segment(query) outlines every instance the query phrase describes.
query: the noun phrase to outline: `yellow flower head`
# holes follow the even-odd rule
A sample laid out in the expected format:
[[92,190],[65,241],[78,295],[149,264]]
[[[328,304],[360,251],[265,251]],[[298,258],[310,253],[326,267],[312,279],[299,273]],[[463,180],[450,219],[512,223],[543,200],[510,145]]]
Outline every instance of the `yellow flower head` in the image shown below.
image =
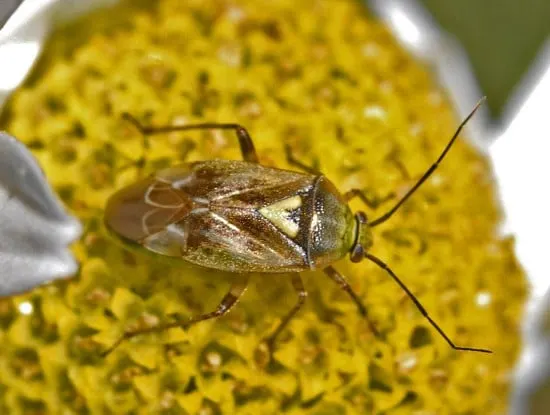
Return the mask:
[[[518,327],[526,283],[513,255],[513,241],[498,236],[499,213],[487,160],[461,139],[436,173],[387,224],[374,230],[373,254],[385,259],[456,343],[493,349],[493,355],[452,351],[388,275],[368,261],[355,265],[346,260],[335,265],[365,302],[370,318],[383,334],[383,339],[375,337],[349,297],[320,271],[303,275],[309,295],[306,305],[280,337],[270,362],[258,346],[297,300],[286,276],[253,275],[250,289],[228,316],[183,329],[140,336],[122,344],[104,359],[101,355],[123,332],[214,310],[235,275],[195,268],[182,261],[162,261],[161,257],[128,251],[109,238],[102,226],[102,213],[108,196],[139,176],[182,161],[241,158],[234,134],[220,131],[173,133],[151,137],[148,142],[121,116],[125,111],[153,126],[197,122],[238,122],[249,130],[263,165],[290,168],[283,149],[288,145],[298,160],[323,172],[342,192],[359,187],[377,203],[371,209],[353,200],[352,210],[364,209],[373,219],[386,211],[433,162],[458,125],[448,103],[425,68],[401,50],[385,27],[368,15],[359,2],[310,0],[161,0],[147,10],[127,5],[92,15],[56,33],[34,75],[13,95],[3,119],[3,128],[24,141],[38,157],[48,177],[67,207],[84,222],[85,235],[74,249],[82,268],[74,279],[40,288],[24,295],[0,301],[0,412],[12,414],[50,413],[275,414],[491,414],[505,410],[510,373],[519,345]],[[18,311],[22,302],[33,310],[28,316]],[[142,155],[147,163],[135,167]]]

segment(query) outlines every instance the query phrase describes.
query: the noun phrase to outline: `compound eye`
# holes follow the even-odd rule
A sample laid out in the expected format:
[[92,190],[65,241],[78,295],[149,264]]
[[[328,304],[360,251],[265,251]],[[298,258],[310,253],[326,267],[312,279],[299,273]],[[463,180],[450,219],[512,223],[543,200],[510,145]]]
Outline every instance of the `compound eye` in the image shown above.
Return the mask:
[[351,262],[355,262],[353,263],[359,262],[364,258],[365,252],[361,244],[357,243],[353,247],[350,253],[350,258]]

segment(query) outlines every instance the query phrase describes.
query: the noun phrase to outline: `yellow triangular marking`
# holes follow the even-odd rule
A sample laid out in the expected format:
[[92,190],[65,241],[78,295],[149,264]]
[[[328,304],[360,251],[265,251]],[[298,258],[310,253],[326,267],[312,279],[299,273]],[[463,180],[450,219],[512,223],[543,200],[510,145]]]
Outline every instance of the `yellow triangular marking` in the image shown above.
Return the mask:
[[292,196],[291,198],[284,199],[259,209],[260,213],[280,230],[293,239],[298,233],[300,224],[292,220],[290,212],[302,206],[302,200],[300,196]]

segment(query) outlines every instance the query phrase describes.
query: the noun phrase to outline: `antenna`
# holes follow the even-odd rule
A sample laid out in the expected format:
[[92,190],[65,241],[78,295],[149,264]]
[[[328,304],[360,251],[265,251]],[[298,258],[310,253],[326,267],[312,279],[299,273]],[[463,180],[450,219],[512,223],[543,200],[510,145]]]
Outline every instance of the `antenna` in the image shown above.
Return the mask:
[[431,175],[435,171],[450,149],[461,132],[463,128],[473,116],[486,99],[486,97],[482,97],[478,102],[468,116],[463,120],[446,146],[436,161],[431,165],[417,182],[396,204],[393,208],[378,218],[370,222],[370,226],[374,227],[388,220],[408,199]]

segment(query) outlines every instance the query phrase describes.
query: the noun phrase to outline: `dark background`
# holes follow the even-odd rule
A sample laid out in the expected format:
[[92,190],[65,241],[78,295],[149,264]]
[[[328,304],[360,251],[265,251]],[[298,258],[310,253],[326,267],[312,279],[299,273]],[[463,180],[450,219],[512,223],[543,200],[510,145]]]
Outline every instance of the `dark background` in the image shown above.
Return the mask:
[[431,12],[445,30],[456,36],[466,49],[483,92],[490,97],[488,102],[493,114],[498,116],[514,87],[527,70],[546,40],[550,40],[550,0],[420,0]]

